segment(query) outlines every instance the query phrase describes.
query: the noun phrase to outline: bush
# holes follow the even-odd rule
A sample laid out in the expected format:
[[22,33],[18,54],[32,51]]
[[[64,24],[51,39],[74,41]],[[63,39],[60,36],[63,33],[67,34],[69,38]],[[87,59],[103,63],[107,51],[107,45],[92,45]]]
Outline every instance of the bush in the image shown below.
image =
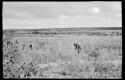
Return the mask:
[[121,78],[121,74],[120,76],[121,72],[121,70],[120,66],[116,66],[116,65],[109,63],[111,64],[97,64],[95,67],[94,73],[95,72],[97,75],[98,73],[97,77],[104,78]]
[[[6,36],[4,33],[3,44],[3,70],[4,78],[56,78],[54,77],[63,78],[69,77],[72,78],[90,78],[88,79],[95,78],[121,78],[121,74],[122,50],[122,40],[120,36],[108,37],[110,36],[80,36],[73,36],[73,35],[69,37],[60,36],[38,37],[28,36],[30,37],[15,37],[8,34]],[[112,62],[116,62],[114,61],[119,61],[119,63],[109,63]],[[21,45],[24,49],[20,48]],[[30,46],[32,49],[27,48]],[[50,63],[54,64],[56,65],[50,65],[52,64]],[[23,45],[27,46],[23,47]]]

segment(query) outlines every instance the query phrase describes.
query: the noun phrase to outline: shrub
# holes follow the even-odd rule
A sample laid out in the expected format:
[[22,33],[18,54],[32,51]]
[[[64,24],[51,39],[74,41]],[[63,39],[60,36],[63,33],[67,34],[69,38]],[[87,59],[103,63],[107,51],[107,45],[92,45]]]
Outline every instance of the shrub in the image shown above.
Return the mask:
[[[3,70],[4,78],[52,78],[56,77],[61,78],[63,77],[78,78],[121,78],[121,74],[122,50],[122,40],[120,36],[108,37],[110,36],[85,36],[79,35],[81,36],[75,36],[71,35],[67,37],[61,36],[62,37],[58,36],[41,37],[35,36],[36,37],[31,36],[27,37],[14,37],[14,35],[4,34],[3,43]],[[30,47],[29,43],[31,44],[32,50],[26,47],[22,47],[24,48],[23,50],[20,46],[26,45]],[[119,61],[119,63],[109,63],[115,61]],[[51,63],[56,63],[56,65],[51,66]],[[76,48],[73,47],[75,46]],[[78,52],[79,54],[76,53]]]

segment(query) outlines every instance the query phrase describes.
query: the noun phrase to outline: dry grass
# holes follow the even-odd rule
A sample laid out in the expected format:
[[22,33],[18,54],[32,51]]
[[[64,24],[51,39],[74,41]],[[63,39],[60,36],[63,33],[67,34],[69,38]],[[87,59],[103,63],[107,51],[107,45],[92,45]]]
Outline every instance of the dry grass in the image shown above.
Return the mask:
[[[28,37],[26,36],[9,38],[5,36],[3,42],[3,70],[4,78],[90,78],[121,78],[122,66],[122,37],[120,36],[85,36],[81,35],[77,36],[70,35],[70,36],[63,35],[61,36],[44,37],[40,36]],[[74,43],[78,43],[81,48],[79,53],[78,55],[77,49],[75,49]]]

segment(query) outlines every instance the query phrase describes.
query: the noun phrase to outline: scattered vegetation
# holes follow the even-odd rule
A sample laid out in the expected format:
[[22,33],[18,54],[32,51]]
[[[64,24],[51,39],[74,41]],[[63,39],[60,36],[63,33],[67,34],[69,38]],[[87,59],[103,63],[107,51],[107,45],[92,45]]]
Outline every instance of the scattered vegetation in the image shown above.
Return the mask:
[[106,35],[104,36],[98,36],[82,35],[82,34],[78,36],[73,35],[65,36],[59,36],[61,35],[45,37],[39,36],[21,36],[23,37],[14,36],[14,34],[10,35],[6,32],[4,32],[3,37],[3,77],[6,78],[83,78],[81,79],[87,78],[91,79],[92,78],[99,78],[111,79],[109,78],[117,79],[122,78],[122,74],[121,76],[122,70],[122,36],[110,36]]

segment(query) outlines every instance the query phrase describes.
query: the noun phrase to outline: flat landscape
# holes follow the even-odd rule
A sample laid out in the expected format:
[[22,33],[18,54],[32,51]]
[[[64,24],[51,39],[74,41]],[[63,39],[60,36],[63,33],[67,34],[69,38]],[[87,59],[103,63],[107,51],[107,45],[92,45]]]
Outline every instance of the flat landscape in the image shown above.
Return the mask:
[[122,78],[122,28],[112,27],[114,28],[100,28],[96,27],[98,28],[66,28],[44,29],[9,29],[3,30],[3,77],[6,78],[57,78],[86,79],[118,79]]

